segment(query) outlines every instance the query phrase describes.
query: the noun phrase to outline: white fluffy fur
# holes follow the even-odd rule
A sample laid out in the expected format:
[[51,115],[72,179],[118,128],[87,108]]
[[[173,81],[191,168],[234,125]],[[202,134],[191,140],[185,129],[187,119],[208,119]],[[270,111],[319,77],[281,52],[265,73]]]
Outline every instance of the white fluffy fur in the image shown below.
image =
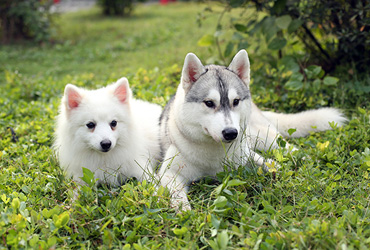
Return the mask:
[[[308,136],[312,132],[318,132],[332,129],[329,122],[333,122],[339,127],[343,125],[347,120],[341,111],[335,108],[322,108],[314,110],[310,110],[298,113],[291,114],[277,113],[269,111],[261,111],[253,102],[252,104],[251,119],[247,131],[250,147],[265,151],[269,149],[273,149],[278,147],[276,140],[278,136],[289,137],[295,138]],[[297,129],[291,136],[288,132],[289,129]]]
[[[82,184],[82,167],[90,169],[100,181],[114,185],[118,184],[127,177],[135,177],[139,180],[150,179],[153,172],[153,167],[157,165],[160,153],[159,144],[159,128],[158,121],[161,111],[161,107],[157,105],[138,100],[132,99],[130,89],[126,78],[122,78],[115,83],[103,88],[95,90],[87,90],[68,84],[60,106],[60,113],[57,119],[56,138],[54,146],[62,168],[78,182]],[[104,153],[100,144],[104,140],[111,140],[111,149]],[[90,130],[86,125],[91,122],[96,123],[96,127]],[[110,124],[114,119],[118,123],[114,128]]]
[[[193,85],[205,71],[204,67],[194,54],[188,54],[185,59],[181,82],[177,90],[174,101],[171,105],[166,118],[162,120],[161,126],[165,126],[169,128],[161,128],[162,147],[165,151],[164,161],[159,171],[162,185],[168,187],[172,195],[172,205],[177,208],[188,210],[190,206],[187,197],[187,183],[207,175],[214,175],[218,172],[223,171],[223,163],[227,160],[231,160],[241,165],[251,160],[262,166],[267,161],[253,151],[256,148],[263,150],[278,147],[275,141],[280,132],[284,136],[288,136],[287,130],[291,128],[298,129],[293,136],[299,137],[308,135],[309,131],[320,131],[331,129],[328,122],[335,121],[340,127],[346,120],[341,112],[332,108],[326,108],[294,114],[279,114],[271,112],[261,112],[250,98],[240,102],[239,106],[231,108],[230,114],[223,116],[222,112],[215,112],[199,102],[187,102],[186,95]],[[250,69],[248,56],[246,50],[242,50],[236,54],[228,69],[237,74],[224,77],[232,82],[229,86],[229,100],[233,100],[233,88],[237,88],[239,84],[249,85],[250,77]],[[214,93],[220,88],[210,82],[217,82],[217,76],[210,77],[209,82],[198,82],[198,86],[209,86],[209,89],[202,89],[208,93],[207,98],[213,100],[217,107],[220,94]],[[221,131],[227,127],[235,127],[240,132],[246,131],[243,135],[239,135],[232,143],[223,142]],[[230,74],[228,70],[217,69],[224,74]]]
[[[340,126],[344,124],[347,120],[339,110],[334,108],[320,108],[322,109],[310,110],[294,114],[286,114],[278,113],[267,111],[261,112],[277,129],[282,136],[287,137],[304,137],[309,135],[309,132],[318,132],[331,129],[331,127],[328,121],[334,122]],[[296,131],[291,135],[286,132],[293,127]]]

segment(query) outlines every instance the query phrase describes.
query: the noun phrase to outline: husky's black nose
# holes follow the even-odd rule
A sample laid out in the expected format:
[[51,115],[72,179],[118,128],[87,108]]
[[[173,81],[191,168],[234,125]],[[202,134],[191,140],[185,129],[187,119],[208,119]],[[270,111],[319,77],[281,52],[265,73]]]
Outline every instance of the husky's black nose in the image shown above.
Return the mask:
[[233,128],[227,128],[223,130],[222,133],[223,136],[226,141],[231,141],[233,140],[237,137],[238,133],[237,129]]
[[102,141],[101,140],[100,144],[103,152],[108,152],[110,149],[112,144],[110,140],[106,139]]

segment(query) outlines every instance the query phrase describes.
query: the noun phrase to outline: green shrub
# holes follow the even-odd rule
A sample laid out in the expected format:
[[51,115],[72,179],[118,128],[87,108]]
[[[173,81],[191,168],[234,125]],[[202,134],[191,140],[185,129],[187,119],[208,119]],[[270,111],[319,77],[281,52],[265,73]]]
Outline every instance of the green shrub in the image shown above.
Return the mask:
[[[270,54],[275,51],[280,59],[286,51],[292,53],[292,48],[298,49],[301,53],[306,55],[304,59],[309,59],[310,63],[319,64],[327,71],[331,71],[341,64],[354,64],[358,70],[365,70],[370,61],[370,4],[365,1],[339,1],[335,0],[323,1],[318,0],[308,1],[301,0],[297,1],[278,0],[274,1],[264,0],[227,0],[224,11],[220,15],[220,19],[216,26],[217,30],[214,36],[222,59],[229,58],[236,49],[251,47],[251,38],[255,40],[256,50],[265,48],[261,44],[266,43]],[[227,11],[241,8],[245,10],[239,18],[231,17],[231,25],[223,25],[222,19]],[[220,48],[220,34],[232,30],[234,34],[225,39],[227,41],[223,52]],[[200,43],[211,40],[210,44],[214,44],[207,34]],[[251,13],[252,8],[256,9],[257,13]]]
[[99,0],[98,3],[102,8],[103,10],[103,14],[105,15],[124,16],[129,16],[131,13],[133,9],[133,5],[134,1],[132,0]]
[[1,18],[0,23],[0,30],[2,42],[7,43],[17,40],[29,39],[38,42],[46,41],[50,39],[51,31],[51,15],[49,11],[52,1],[50,0],[3,0],[0,4],[0,14]]

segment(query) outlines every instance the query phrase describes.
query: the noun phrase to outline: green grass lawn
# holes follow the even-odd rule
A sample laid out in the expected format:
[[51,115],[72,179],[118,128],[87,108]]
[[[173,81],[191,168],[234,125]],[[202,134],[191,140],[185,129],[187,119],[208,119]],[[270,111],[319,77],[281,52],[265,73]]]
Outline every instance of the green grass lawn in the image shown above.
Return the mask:
[[197,15],[205,6],[196,4],[173,4],[166,6],[154,4],[138,6],[130,18],[102,17],[98,8],[84,11],[60,15],[54,19],[57,26],[55,30],[55,39],[56,45],[39,47],[29,46],[26,51],[23,46],[7,46],[1,49],[0,65],[4,70],[17,71],[25,75],[52,75],[53,77],[86,73],[91,73],[97,76],[97,80],[113,74],[120,74],[124,72],[135,72],[140,68],[149,69],[166,67],[175,64],[182,64],[186,54],[191,51],[195,51],[201,55],[205,55],[207,51],[197,46],[198,39],[207,32],[213,33],[215,29],[214,24],[216,17],[205,20],[199,29],[197,22]]
[[339,80],[337,85],[329,87],[316,79],[308,79],[301,91],[293,91],[283,87],[289,75],[284,69],[274,68],[251,53],[253,82],[251,88],[254,101],[263,108],[289,112],[324,106],[342,107],[351,120],[345,127],[288,141],[301,149],[291,155],[281,150],[268,153],[283,166],[278,171],[265,173],[250,166],[225,165],[225,171],[217,175],[217,182],[206,179],[192,186],[189,196],[193,210],[179,214],[169,207],[169,195],[161,188],[157,193],[153,184],[133,180],[118,188],[87,186],[81,188],[79,198],[71,202],[76,186],[61,170],[51,148],[54,129],[54,121],[64,87],[68,82],[90,88],[101,87],[123,76],[128,76],[136,97],[164,105],[179,83],[181,67],[186,53],[195,52],[203,61],[213,56],[214,51],[197,46],[197,42],[205,33],[214,34],[217,16],[210,16],[198,28],[197,15],[205,6],[192,3],[177,3],[164,6],[156,5],[139,5],[130,19],[100,17],[98,9],[60,15],[55,21],[58,25],[54,45],[35,46],[29,44],[1,46],[0,52],[0,249],[200,249],[370,249],[370,148],[370,131],[367,82],[368,75],[361,79],[335,75]]

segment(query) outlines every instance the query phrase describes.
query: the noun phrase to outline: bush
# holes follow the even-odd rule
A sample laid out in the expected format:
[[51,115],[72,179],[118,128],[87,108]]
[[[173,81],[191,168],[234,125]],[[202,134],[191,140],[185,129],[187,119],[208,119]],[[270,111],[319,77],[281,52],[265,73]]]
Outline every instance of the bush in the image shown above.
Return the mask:
[[134,1],[132,0],[99,0],[98,3],[102,8],[103,10],[103,14],[105,15],[124,16],[129,16],[131,13],[133,9],[133,5]]
[[15,40],[20,40],[29,39],[38,42],[46,41],[50,39],[51,29],[50,22],[51,24],[51,16],[49,11],[52,1],[48,0],[3,0],[0,4],[0,26],[1,38],[3,43],[9,43]]
[[[274,1],[264,0],[227,0],[225,10],[221,15],[220,21],[226,11],[237,8],[243,8],[247,11],[239,18],[231,20],[232,28],[235,32],[226,46],[221,58],[229,57],[235,47],[244,48],[250,46],[249,42],[251,37],[258,39],[263,37],[270,51],[277,51],[281,58],[285,47],[290,49],[298,43],[305,53],[309,55],[310,63],[320,64],[326,71],[331,71],[341,64],[353,63],[359,70],[363,70],[370,62],[370,5],[366,0],[358,1],[340,1],[334,0],[322,1],[318,0],[308,1],[301,0],[297,1],[278,0]],[[260,15],[252,14],[249,10],[254,7]],[[218,35],[222,29],[221,20],[217,25]]]

